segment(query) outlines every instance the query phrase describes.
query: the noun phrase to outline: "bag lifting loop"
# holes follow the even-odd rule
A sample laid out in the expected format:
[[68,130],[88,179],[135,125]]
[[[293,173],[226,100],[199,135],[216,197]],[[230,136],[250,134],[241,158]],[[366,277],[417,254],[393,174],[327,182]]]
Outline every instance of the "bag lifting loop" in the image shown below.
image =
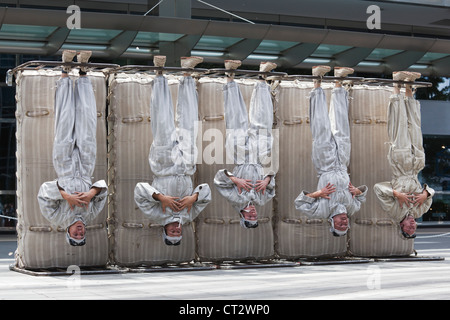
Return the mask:
[[213,116],[204,116],[203,119],[205,121],[219,121],[224,120],[224,115],[215,115]]
[[26,116],[31,117],[36,117],[47,116],[51,113],[47,110],[37,110],[35,111],[28,111],[26,112]]
[[50,227],[38,227],[30,226],[29,229],[29,231],[40,232],[51,232],[52,230],[52,228]]
[[206,218],[204,221],[205,223],[210,224],[223,224],[226,222],[222,219],[216,219]]
[[352,121],[354,122],[352,123],[357,124],[371,124],[372,122],[372,120],[371,119],[365,120],[356,119]]
[[144,224],[140,223],[133,223],[127,222],[123,222],[122,225],[123,227],[128,228],[139,228],[139,229],[144,227]]
[[138,117],[128,118],[124,118],[122,119],[122,123],[136,123],[143,122],[144,118],[140,116]]

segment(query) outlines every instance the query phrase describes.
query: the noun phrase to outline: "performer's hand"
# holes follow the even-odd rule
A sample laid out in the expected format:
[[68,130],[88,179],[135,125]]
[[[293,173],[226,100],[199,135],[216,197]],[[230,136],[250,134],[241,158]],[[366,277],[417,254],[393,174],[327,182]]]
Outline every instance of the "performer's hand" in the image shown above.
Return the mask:
[[319,191],[321,191],[320,197],[328,199],[330,199],[329,195],[332,193],[334,193],[336,190],[335,186],[333,184],[329,183],[327,183],[327,185]]
[[93,196],[90,195],[89,192],[76,192],[72,195],[77,199],[83,202],[83,206],[87,209],[90,202]]
[[94,196],[98,194],[101,190],[100,188],[93,187],[87,192],[75,192],[74,195],[76,195],[78,199],[84,202],[85,202],[85,208],[87,209],[90,202]]
[[419,207],[425,202],[429,194],[428,193],[425,189],[422,193],[414,193],[413,196],[413,200],[414,206]]
[[187,212],[189,213],[193,204],[198,200],[198,193],[194,193],[194,194],[190,196],[186,196],[179,201],[180,209],[181,210],[183,210],[185,208],[187,208]]
[[262,194],[264,194],[267,186],[269,183],[271,179],[271,176],[267,176],[265,179],[261,180],[257,180],[255,186],[255,190],[258,192],[262,192]]
[[413,196],[406,193],[396,191],[395,189],[393,192],[394,197],[397,198],[398,201],[401,209],[402,208],[404,204],[408,205],[411,203],[413,203]]
[[333,184],[329,183],[327,183],[327,185],[321,189],[319,190],[318,197],[324,198],[326,199],[330,199],[329,195],[332,193],[334,193],[336,190],[335,186]]
[[352,195],[353,198],[358,195],[362,194],[361,190],[360,190],[357,188],[353,186],[351,182],[349,182],[349,190]]
[[306,196],[313,198],[321,198],[330,199],[329,195],[334,192],[336,191],[336,189],[333,184],[329,183],[327,183],[327,185],[321,189],[316,191],[312,193],[307,194]]
[[230,178],[233,182],[237,186],[239,194],[242,192],[242,189],[249,191],[253,188],[253,184],[251,184],[251,180],[250,179],[246,179],[238,178],[234,176],[230,177]]
[[156,194],[158,195],[154,196],[155,199],[161,202],[162,209],[165,214],[166,207],[167,208],[168,207],[174,211],[175,212],[180,211],[180,204],[178,200],[180,198],[176,197],[168,196],[161,194]]
[[70,194],[64,191],[65,190],[60,190],[60,192],[62,196],[68,203],[71,210],[73,210],[75,206],[81,207],[86,206],[84,207],[88,206],[89,202],[87,202],[80,197],[77,193],[73,194]]

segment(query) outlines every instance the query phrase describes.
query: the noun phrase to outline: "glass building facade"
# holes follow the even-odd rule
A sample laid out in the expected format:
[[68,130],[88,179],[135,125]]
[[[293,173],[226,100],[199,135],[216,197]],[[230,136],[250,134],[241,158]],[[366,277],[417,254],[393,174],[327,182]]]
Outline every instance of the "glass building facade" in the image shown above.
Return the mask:
[[16,130],[15,109],[16,111],[15,94],[15,87],[6,86],[5,75],[7,70],[16,66],[16,55],[0,55],[0,64],[1,68],[0,73],[2,77],[0,84],[0,164],[0,213],[3,217],[0,218],[0,227],[15,227],[15,219],[5,218],[8,216],[15,217],[16,199],[16,140],[15,136]]
[[450,222],[450,135],[444,136],[424,135],[424,147],[426,154],[426,166],[420,175],[421,182],[429,184],[436,192],[435,196],[433,198],[433,204],[429,211],[421,217],[423,222],[438,222],[436,223]]
[[8,86],[6,79],[7,71],[27,61],[44,59],[51,60],[52,58],[33,55],[0,54],[0,142],[0,228],[8,230],[15,230],[16,220],[16,132],[16,122],[15,113],[16,109],[15,90],[15,84]]

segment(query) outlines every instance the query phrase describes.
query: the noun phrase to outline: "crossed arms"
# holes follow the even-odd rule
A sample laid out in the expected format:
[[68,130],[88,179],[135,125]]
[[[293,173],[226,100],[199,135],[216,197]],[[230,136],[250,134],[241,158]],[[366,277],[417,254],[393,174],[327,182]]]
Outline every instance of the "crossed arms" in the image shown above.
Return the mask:
[[67,193],[65,190],[58,185],[59,192],[60,192],[63,199],[67,201],[69,205],[71,210],[73,210],[75,206],[82,207],[88,209],[89,204],[92,198],[101,192],[102,189],[98,187],[91,187],[90,191],[84,192],[76,192],[72,194]]

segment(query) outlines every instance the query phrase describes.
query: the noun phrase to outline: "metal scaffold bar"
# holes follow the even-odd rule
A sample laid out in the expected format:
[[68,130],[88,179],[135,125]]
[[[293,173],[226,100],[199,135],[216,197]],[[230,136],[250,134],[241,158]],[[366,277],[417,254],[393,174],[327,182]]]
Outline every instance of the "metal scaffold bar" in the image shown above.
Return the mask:
[[208,69],[204,68],[161,67],[142,65],[129,65],[121,66],[116,64],[98,63],[80,63],[74,62],[66,63],[59,61],[28,61],[8,71],[8,76],[10,77],[19,71],[26,70],[40,70],[46,68],[52,68],[57,69],[65,66],[69,66],[74,68],[85,67],[89,70],[94,70],[101,71],[108,74],[144,72],[154,72],[161,71],[171,74],[180,75],[187,72],[191,73],[194,77],[218,77],[223,76],[228,73],[232,73],[237,78],[255,78],[262,76],[269,80],[294,81],[311,81],[319,79],[323,82],[348,81],[352,84],[379,85],[392,85],[398,83],[406,85],[411,85],[416,88],[423,87],[431,87],[433,83],[416,81],[408,81],[380,78],[346,77],[302,75],[289,75],[284,72],[263,72],[256,70],[233,69],[217,68]]
[[89,69],[114,69],[120,66],[116,64],[98,63],[83,63],[73,62],[51,61],[43,61],[35,60],[33,61],[29,61],[22,64],[12,69],[12,72],[15,73],[19,71],[28,69],[29,70],[37,70],[48,67],[58,67],[69,66],[74,68],[85,67]]

